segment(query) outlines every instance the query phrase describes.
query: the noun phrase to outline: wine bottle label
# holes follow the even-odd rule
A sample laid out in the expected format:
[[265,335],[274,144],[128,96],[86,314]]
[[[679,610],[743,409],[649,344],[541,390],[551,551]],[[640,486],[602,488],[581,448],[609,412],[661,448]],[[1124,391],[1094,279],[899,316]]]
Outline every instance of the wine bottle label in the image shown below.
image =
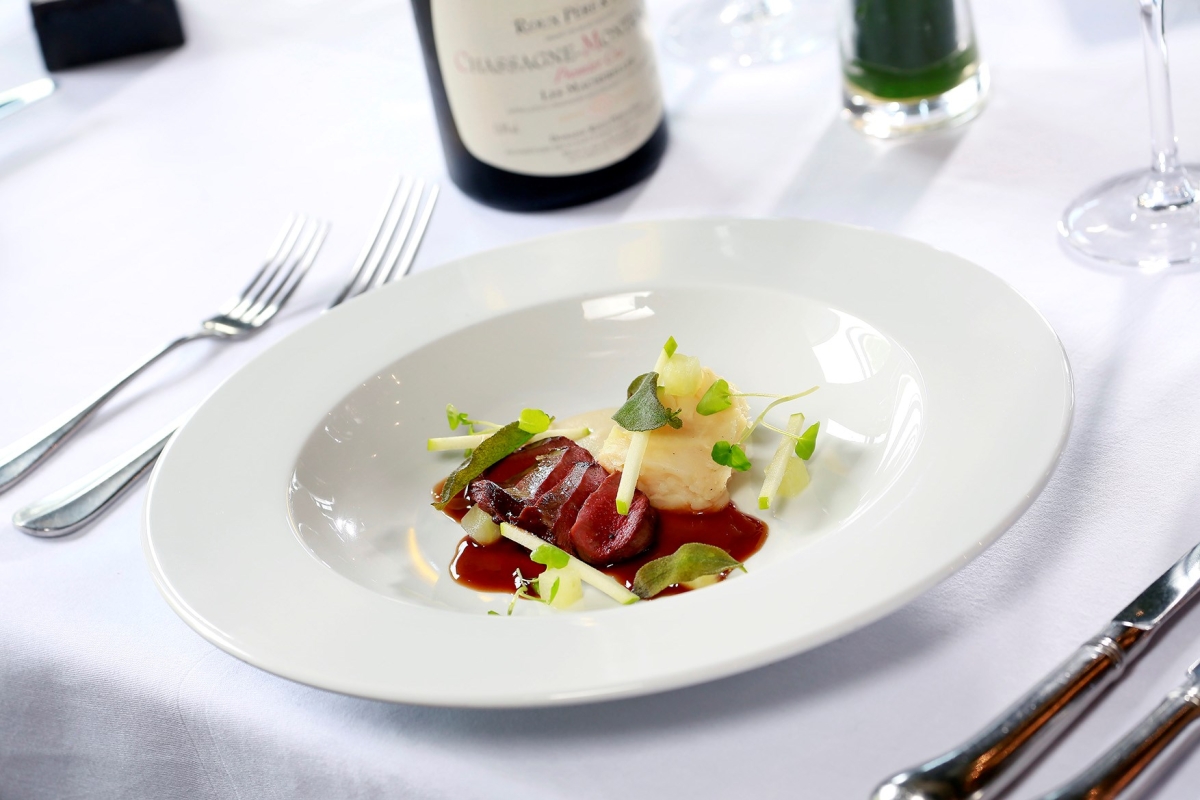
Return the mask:
[[432,0],[432,29],[445,92],[461,140],[470,153],[485,163],[511,172],[539,176],[559,176],[586,173],[617,163],[635,151],[651,137],[662,119],[663,109],[652,45],[640,0]]

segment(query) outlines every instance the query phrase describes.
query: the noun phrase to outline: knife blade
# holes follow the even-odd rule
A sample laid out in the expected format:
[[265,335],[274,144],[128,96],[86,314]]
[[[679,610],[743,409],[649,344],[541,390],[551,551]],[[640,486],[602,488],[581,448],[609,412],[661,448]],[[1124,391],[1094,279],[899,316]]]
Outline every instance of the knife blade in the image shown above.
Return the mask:
[[41,78],[18,86],[14,88],[0,92],[0,119],[18,111],[37,101],[49,96],[57,88],[52,78]]
[[1003,790],[1058,739],[1065,730],[1118,678],[1174,613],[1200,593],[1200,544],[1195,545],[1121,611],[1106,626],[968,742],[936,758],[892,776],[876,789],[871,800],[985,800]]

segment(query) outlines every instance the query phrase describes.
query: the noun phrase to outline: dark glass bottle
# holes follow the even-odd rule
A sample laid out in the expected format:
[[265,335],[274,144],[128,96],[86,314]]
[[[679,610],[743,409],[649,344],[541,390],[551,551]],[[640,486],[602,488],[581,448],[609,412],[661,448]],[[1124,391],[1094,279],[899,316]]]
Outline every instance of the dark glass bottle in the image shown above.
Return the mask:
[[534,0],[412,0],[448,169],[453,180],[465,193],[486,204],[510,210],[541,210],[580,204],[618,192],[649,176],[660,162],[668,138],[652,47],[644,28],[642,0],[581,0],[576,4]]

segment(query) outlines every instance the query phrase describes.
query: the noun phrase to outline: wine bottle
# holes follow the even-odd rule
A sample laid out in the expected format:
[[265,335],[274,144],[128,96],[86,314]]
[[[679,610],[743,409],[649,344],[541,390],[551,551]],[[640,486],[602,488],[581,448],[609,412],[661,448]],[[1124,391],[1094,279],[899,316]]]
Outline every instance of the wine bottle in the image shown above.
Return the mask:
[[666,147],[667,133],[659,82],[642,0],[412,0],[449,174],[462,191],[488,205],[514,210],[542,210],[588,202],[622,190],[649,176],[656,168]]

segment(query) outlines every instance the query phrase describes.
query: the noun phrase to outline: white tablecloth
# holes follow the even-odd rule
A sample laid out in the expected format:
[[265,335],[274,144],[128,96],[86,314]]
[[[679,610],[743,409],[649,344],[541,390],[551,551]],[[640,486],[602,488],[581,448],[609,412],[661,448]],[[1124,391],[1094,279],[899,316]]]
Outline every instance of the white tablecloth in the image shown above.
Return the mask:
[[[446,182],[417,268],[528,237],[620,220],[705,215],[809,217],[861,224],[910,236],[970,258],[1008,281],[1046,315],[1065,343],[1077,381],[1077,420],[1060,468],[1032,509],[990,549],[941,585],[887,618],[822,648],[738,677],[647,698],[553,710],[479,712],[407,707],[338,696],[267,675],[210,646],[173,615],[146,574],[139,537],[140,489],[93,529],[63,540],[41,541],[0,529],[0,798],[533,798],[692,797],[865,798],[877,779],[961,741],[1007,705],[1200,538],[1200,276],[1148,277],[1083,265],[1060,249],[1053,223],[1068,200],[1099,179],[1146,163],[1149,132],[1134,0],[976,0],[977,28],[995,80],[991,106],[962,130],[901,143],[868,142],[839,121],[836,54],[831,48],[797,63],[708,76],[663,62],[673,141],[659,172],[641,186],[591,206],[534,216],[502,213],[475,204],[447,183],[409,8],[400,0],[193,0],[185,4],[186,48],[63,74],[59,95],[0,124],[0,442],[11,441],[104,383],[145,352],[207,314],[240,284],[287,212],[297,208],[335,221],[333,238],[285,320],[246,344],[193,345],[121,397],[61,455],[0,501],[0,517],[93,468],[169,421],[243,362],[310,317],[342,280],[395,173],[404,170]],[[1200,607],[1183,615],[1113,692],[1012,794],[1034,798],[1079,769],[1154,705],[1200,654]],[[1177,112],[1185,156],[1200,147],[1200,104],[1191,86],[1200,67],[1200,39],[1181,5],[1173,22]],[[1200,754],[1171,775],[1158,797],[1192,800],[1200,777]],[[658,26],[677,2],[650,0]]]

